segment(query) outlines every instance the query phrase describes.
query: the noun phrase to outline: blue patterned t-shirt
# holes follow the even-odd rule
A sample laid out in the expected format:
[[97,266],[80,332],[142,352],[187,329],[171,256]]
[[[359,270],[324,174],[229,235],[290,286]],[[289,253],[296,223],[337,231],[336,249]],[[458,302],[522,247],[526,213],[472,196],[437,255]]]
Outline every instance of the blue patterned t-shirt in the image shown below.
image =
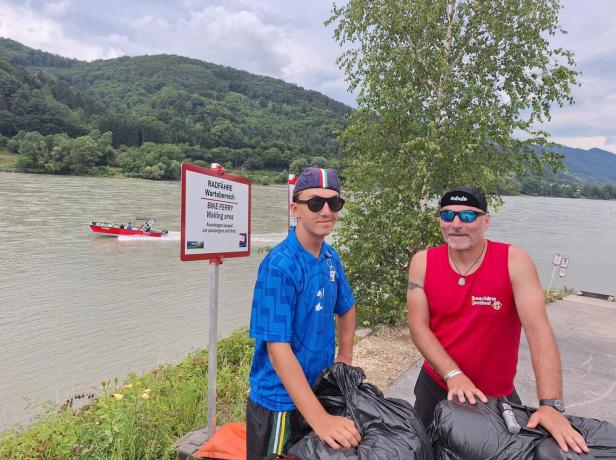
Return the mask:
[[250,400],[272,411],[286,411],[296,409],[294,404],[271,364],[267,349],[267,342],[289,342],[310,386],[322,370],[333,364],[335,348],[335,329],[334,314],[343,315],[354,305],[355,301],[338,255],[332,247],[324,242],[318,259],[301,246],[292,230],[287,238],[275,247],[260,264],[254,292],[250,325],[250,336],[256,339],[255,350],[250,375]]

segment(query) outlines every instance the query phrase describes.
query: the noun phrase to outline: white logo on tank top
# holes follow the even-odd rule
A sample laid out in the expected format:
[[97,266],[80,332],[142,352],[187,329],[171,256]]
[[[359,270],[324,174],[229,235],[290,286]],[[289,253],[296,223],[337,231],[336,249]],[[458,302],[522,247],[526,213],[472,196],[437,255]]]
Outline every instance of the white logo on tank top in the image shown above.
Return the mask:
[[471,306],[486,306],[491,307],[495,310],[499,310],[502,306],[502,302],[495,297],[489,296],[471,296]]

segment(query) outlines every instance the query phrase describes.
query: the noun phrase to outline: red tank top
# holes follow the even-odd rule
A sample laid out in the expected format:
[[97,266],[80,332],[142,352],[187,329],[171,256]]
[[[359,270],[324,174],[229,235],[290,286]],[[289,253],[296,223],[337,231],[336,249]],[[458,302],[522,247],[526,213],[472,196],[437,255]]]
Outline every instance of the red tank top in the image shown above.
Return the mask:
[[[452,269],[449,263],[447,245],[428,249],[424,289],[428,299],[430,314],[430,328],[451,357],[480,390],[489,396],[508,395],[513,391],[513,384],[517,366],[521,326],[513,296],[508,267],[508,244],[487,241],[486,254],[480,267],[473,273],[466,276],[466,285],[458,285],[459,274]],[[446,383],[425,360],[424,369],[442,388],[447,389]]]

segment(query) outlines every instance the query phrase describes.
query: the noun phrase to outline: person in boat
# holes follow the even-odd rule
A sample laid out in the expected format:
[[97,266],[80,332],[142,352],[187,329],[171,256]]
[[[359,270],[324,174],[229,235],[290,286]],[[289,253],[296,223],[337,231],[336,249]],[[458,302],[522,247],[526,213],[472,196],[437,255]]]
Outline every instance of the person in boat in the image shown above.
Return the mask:
[[[351,364],[355,326],[355,300],[338,254],[324,239],[334,228],[344,203],[340,195],[340,183],[335,171],[312,167],[304,170],[296,181],[291,211],[297,219],[297,227],[291,230],[285,240],[272,249],[260,265],[254,291],[250,325],[250,336],[256,340],[250,375],[250,389],[246,415],[248,460],[259,460],[270,455],[279,455],[284,452],[289,438],[298,430],[298,411],[318,436],[332,448],[357,446],[361,437],[353,421],[327,413],[311,390],[311,386],[320,372],[336,362]],[[338,327],[339,350],[335,358],[336,323]]]
[[126,227],[128,230],[132,230],[133,228],[132,224],[133,223],[129,222]]
[[535,373],[539,408],[530,418],[528,426],[533,429],[539,424],[550,432],[563,451],[588,452],[585,441],[564,416],[561,365],[559,351],[546,312],[543,292],[534,263],[525,251],[517,247],[489,240],[485,236],[491,219],[483,190],[471,187],[459,187],[446,192],[440,200],[440,228],[446,244],[415,253],[410,262],[407,295],[408,321],[411,337],[425,359],[414,389],[416,398],[415,409],[426,427],[432,422],[437,403],[446,398],[450,400],[455,396],[462,402],[487,402],[486,395],[496,397],[505,394],[512,402],[521,403],[514,386],[521,330],[525,330]]

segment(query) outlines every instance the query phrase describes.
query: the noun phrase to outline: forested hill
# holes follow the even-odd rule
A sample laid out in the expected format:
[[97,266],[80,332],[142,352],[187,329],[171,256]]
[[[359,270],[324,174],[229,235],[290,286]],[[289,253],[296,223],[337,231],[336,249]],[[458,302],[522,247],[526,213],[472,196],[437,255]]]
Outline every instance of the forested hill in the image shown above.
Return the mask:
[[[218,149],[216,156],[240,166],[250,159],[250,166],[285,170],[291,161],[300,157],[307,162],[315,157],[336,158],[339,150],[336,137],[346,125],[351,108],[314,91],[310,91],[283,81],[193,59],[170,55],[128,57],[90,62],[68,59],[26,47],[12,40],[0,39],[0,59],[5,61],[0,81],[4,91],[0,107],[0,133],[10,138],[20,131],[37,131],[42,134],[63,133],[73,136],[95,130],[102,132],[112,131],[112,147],[138,147],[149,142],[157,144],[181,144],[201,149],[193,158],[209,159],[208,149]],[[40,125],[36,121],[24,119],[25,114],[41,118],[51,118],[57,122]],[[77,102],[70,103],[53,88],[62,86],[67,94],[73,94]],[[33,81],[38,79],[51,82],[46,86]],[[57,116],[49,117],[52,105]],[[18,103],[30,105],[25,111]]]
[[[532,174],[520,176],[512,180],[513,190],[526,195],[596,198],[605,199],[616,199],[616,154],[596,148],[587,150],[562,146],[553,148],[553,151],[561,155],[566,172],[559,172],[555,174],[549,173],[543,176]],[[537,154],[541,154],[541,148],[536,148]]]
[[[105,61],[97,61],[54,70],[68,83],[93,95],[98,99],[105,99],[110,109],[97,123],[99,129],[114,131],[114,144],[136,145],[140,140],[133,138],[135,129],[131,129],[130,122],[144,126],[145,141],[164,142],[185,142],[206,147],[225,146],[235,148],[270,147],[275,146],[287,148],[293,146],[296,153],[331,154],[333,145],[327,145],[344,125],[351,108],[313,91],[309,91],[282,81],[179,56],[160,55],[156,56],[124,57]],[[127,124],[119,127],[117,120]]]
[[22,67],[10,64],[4,60],[0,59],[0,94],[5,97],[0,97],[0,134],[10,137],[14,135],[19,131],[35,131],[45,134],[54,134],[60,132],[73,136],[82,135],[88,131],[86,116],[99,111],[103,108],[92,98],[75,89],[58,78],[44,72],[30,72]]
[[570,175],[579,181],[585,183],[597,185],[610,184],[616,185],[616,154],[601,149],[595,148],[588,150],[564,147],[555,148],[554,151],[563,155],[563,162]]
[[16,41],[6,38],[0,37],[0,58],[17,65],[33,68],[56,67],[68,67],[79,63],[77,59],[72,59],[30,48]]
[[[297,173],[307,165],[344,168],[336,137],[347,125],[351,108],[314,91],[309,91],[283,81],[193,59],[171,55],[143,56],[84,62],[32,49],[12,40],[0,38],[0,147],[16,153],[15,170],[64,174],[109,174],[112,168],[119,168],[124,175],[154,179],[178,179],[180,162],[186,160],[205,165],[214,160],[245,172],[269,170],[267,180],[285,181],[287,171]],[[568,172],[544,176],[528,175],[515,178],[510,191],[532,195],[578,196],[616,198],[616,155],[598,149],[584,150],[565,147],[559,149]]]

